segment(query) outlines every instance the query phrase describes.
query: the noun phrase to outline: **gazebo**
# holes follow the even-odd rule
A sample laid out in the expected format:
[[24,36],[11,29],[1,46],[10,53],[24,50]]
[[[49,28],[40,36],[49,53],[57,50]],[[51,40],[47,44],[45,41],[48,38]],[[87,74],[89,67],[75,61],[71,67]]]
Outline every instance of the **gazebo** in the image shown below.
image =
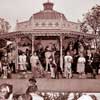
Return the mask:
[[[81,32],[80,25],[80,23],[79,23],[68,21],[64,14],[61,13],[54,10],[53,7],[54,4],[48,1],[49,2],[47,2],[43,4],[44,9],[43,10],[32,15],[29,19],[29,20],[22,22],[17,22],[16,25],[16,31],[2,34],[0,35],[0,39],[4,39],[7,40],[12,41],[15,47],[16,61],[16,67],[18,64],[18,50],[20,49],[25,51],[28,47],[29,50],[30,48],[32,52],[36,49],[36,45],[39,43],[41,43],[42,44],[44,48],[50,43],[56,44],[57,49],[60,51],[60,65],[62,69],[63,63],[63,48],[67,48],[68,44],[71,42],[76,43],[74,42],[80,38],[84,40],[87,44],[92,45],[92,43],[96,43],[94,41],[96,37],[97,36],[89,33],[85,33]],[[94,45],[95,47],[95,44]]]

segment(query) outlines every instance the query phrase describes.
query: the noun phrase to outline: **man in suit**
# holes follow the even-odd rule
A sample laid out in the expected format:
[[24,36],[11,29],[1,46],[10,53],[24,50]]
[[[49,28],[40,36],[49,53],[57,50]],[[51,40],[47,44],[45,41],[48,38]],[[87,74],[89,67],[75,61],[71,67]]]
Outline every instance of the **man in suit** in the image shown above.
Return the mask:
[[96,50],[96,51],[93,56],[93,60],[92,64],[93,70],[93,78],[96,78],[96,75],[98,75],[99,68],[100,62],[100,55],[99,50]]

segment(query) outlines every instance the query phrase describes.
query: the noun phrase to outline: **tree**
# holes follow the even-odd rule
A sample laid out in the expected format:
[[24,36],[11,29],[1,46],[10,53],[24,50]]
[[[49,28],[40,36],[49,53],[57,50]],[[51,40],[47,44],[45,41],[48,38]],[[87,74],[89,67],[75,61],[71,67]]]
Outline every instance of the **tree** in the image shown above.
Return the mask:
[[87,21],[85,21],[81,23],[80,26],[82,32],[87,33],[88,32],[88,28],[86,22]]
[[85,14],[84,19],[84,20],[81,24],[81,30],[84,32],[88,32],[90,28],[91,28],[94,34],[99,34],[100,36],[100,5],[95,5],[97,6],[92,7],[92,9],[88,12]]
[[2,39],[0,39],[0,48],[4,48],[6,46],[7,42],[6,40]]

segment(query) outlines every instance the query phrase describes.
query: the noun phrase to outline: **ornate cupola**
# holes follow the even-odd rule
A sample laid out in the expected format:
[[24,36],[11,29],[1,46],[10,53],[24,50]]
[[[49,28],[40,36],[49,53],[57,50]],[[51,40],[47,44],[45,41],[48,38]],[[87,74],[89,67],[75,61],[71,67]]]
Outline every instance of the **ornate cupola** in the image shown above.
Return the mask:
[[53,9],[54,4],[48,0],[47,2],[43,3],[44,10],[43,8],[43,10],[39,12],[34,14],[34,19],[40,19],[43,20],[41,19],[49,20],[47,19],[53,20],[51,19],[55,20],[53,19],[58,20],[56,19],[60,20],[61,19],[66,20],[66,16],[65,18],[64,14],[61,13],[56,11],[56,10]]
[[53,6],[54,4],[50,2],[49,1],[49,0],[47,1],[49,2],[47,2],[43,4],[44,8],[44,10],[53,10]]

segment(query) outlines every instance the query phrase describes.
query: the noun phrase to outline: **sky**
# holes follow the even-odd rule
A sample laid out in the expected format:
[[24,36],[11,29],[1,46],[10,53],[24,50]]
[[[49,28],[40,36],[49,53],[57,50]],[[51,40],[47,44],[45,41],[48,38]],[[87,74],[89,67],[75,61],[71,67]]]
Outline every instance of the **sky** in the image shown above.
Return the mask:
[[[42,4],[48,1],[48,0],[0,0],[0,17],[3,18],[9,22],[12,27],[12,31],[15,27],[16,21],[17,20],[20,22],[26,20],[28,20],[32,15],[33,14],[41,10],[43,10],[43,6]],[[77,22],[77,20],[82,20],[83,16],[82,15],[89,11],[91,8],[97,4],[99,4],[100,6],[100,0],[49,0],[50,2],[54,3],[54,9],[59,12],[63,13],[69,21]]]

